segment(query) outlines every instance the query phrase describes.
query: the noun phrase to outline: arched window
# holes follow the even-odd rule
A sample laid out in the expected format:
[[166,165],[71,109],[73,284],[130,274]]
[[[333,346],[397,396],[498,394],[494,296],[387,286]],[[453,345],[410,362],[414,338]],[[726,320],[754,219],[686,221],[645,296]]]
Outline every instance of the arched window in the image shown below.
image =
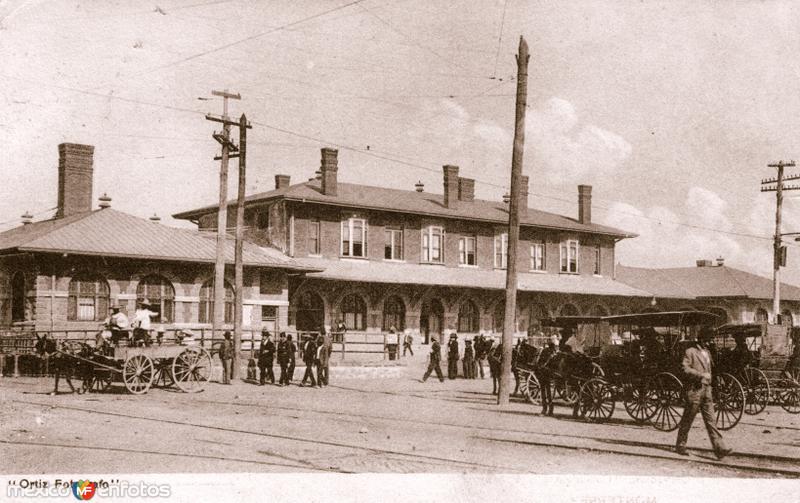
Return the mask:
[[560,316],[579,316],[580,312],[576,306],[572,304],[565,304],[560,311]]
[[383,330],[388,331],[393,327],[398,331],[403,331],[405,328],[405,306],[401,298],[397,296],[391,296],[385,300],[383,308]]
[[105,319],[109,314],[109,287],[107,283],[104,279],[87,276],[73,277],[69,284],[67,317],[68,321],[97,321]]
[[12,278],[11,287],[12,322],[21,321],[25,321],[25,299],[26,295],[25,280],[25,275],[21,272],[16,272]]
[[175,295],[173,285],[166,279],[157,275],[152,275],[144,278],[140,281],[137,287],[137,303],[145,302],[149,304],[153,310],[159,313],[159,316],[152,320],[157,323],[172,323],[174,320],[174,301]]
[[786,326],[792,327],[793,325],[793,317],[791,313],[792,312],[787,309],[782,310],[781,319],[781,323]]
[[530,306],[529,311],[529,319],[530,319],[528,331],[531,333],[542,330],[542,320],[551,317],[547,309],[543,304],[535,303]]
[[764,309],[762,308],[758,308],[755,313],[755,322],[758,323],[764,323],[768,322],[768,318],[769,318],[768,312]]
[[502,333],[504,328],[505,314],[505,302],[500,300],[495,306],[493,313],[493,331],[497,333]]
[[324,303],[321,297],[317,294],[311,291],[304,291],[298,298],[295,324],[298,331],[318,331],[323,327],[324,321]]
[[[201,323],[212,323],[214,314],[214,280],[208,280],[200,289],[199,322]],[[233,323],[234,313],[234,290],[226,280],[224,290],[224,323],[228,324]]]
[[458,332],[475,333],[479,331],[479,312],[475,304],[470,299],[461,304],[459,308],[457,328]]
[[596,305],[592,307],[591,311],[591,315],[594,316],[608,316],[608,312],[605,307],[604,307],[600,305]]
[[366,305],[363,299],[359,295],[351,294],[345,297],[341,303],[341,310],[345,325],[350,330],[358,330],[363,331],[367,329]]

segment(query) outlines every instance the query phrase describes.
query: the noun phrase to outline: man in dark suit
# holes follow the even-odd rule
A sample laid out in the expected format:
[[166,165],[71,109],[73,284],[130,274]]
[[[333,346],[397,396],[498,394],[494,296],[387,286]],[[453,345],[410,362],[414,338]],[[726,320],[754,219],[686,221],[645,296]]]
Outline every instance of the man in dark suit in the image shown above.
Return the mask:
[[304,375],[300,384],[300,386],[304,386],[310,377],[311,386],[316,387],[316,382],[313,369],[315,364],[317,353],[317,345],[313,336],[307,339],[303,345],[303,360],[306,367]]
[[458,362],[460,358],[458,340],[457,333],[450,334],[450,339],[448,345],[448,378],[453,379],[457,378],[458,370]]
[[265,330],[262,333],[262,338],[259,351],[258,365],[260,372],[260,385],[264,385],[269,378],[270,383],[274,384],[275,378],[273,370],[273,364],[276,348],[275,344],[269,331]]
[[286,334],[282,331],[279,336],[279,341],[277,345],[277,358],[281,371],[279,379],[279,386],[289,385],[289,376],[288,367],[291,360],[290,354],[291,350],[290,342],[286,338]]
[[288,333],[287,338],[287,342],[289,350],[289,360],[288,364],[287,373],[286,385],[289,385],[293,379],[296,363],[297,346],[295,344],[292,339],[292,335]]
[[432,372],[435,370],[437,376],[441,382],[444,382],[444,377],[440,366],[441,360],[441,345],[435,337],[432,342],[428,369],[427,369],[421,382],[425,382]]
[[231,339],[231,333],[228,331],[224,331],[224,339],[220,345],[219,356],[222,363],[223,369],[222,384],[231,385],[230,379],[232,371],[233,345]]
[[715,415],[712,391],[712,361],[709,346],[713,338],[713,330],[709,327],[702,327],[698,335],[696,344],[686,349],[682,363],[684,374],[688,382],[685,388],[686,396],[686,403],[679,427],[675,450],[678,454],[687,455],[686,445],[690,429],[698,411],[701,413],[710,440],[715,454],[718,459],[722,459],[732,451],[727,447],[720,433],[715,424]]

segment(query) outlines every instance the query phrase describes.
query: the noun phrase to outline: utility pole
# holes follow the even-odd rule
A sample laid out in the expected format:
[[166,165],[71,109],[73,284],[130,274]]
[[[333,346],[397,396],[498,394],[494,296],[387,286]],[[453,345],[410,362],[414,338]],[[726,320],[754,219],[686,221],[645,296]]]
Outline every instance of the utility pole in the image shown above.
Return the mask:
[[235,296],[234,319],[234,353],[233,364],[235,368],[233,378],[238,374],[239,355],[241,350],[243,307],[243,240],[244,212],[246,177],[246,147],[247,121],[243,112],[239,121],[239,167],[235,240],[235,281],[234,290]]
[[782,246],[781,219],[782,214],[783,190],[795,190],[800,189],[800,186],[793,185],[789,186],[784,186],[785,181],[800,179],[800,175],[794,175],[784,176],[784,168],[789,167],[795,167],[794,161],[784,162],[782,160],[775,163],[768,164],[768,167],[777,168],[777,177],[762,180],[762,185],[761,192],[768,192],[772,191],[776,192],[776,211],[775,228],[773,250],[773,315],[775,324],[779,323],[781,314],[780,307],[780,267],[786,265],[786,248]]
[[[230,93],[226,90],[222,91],[212,90],[212,95],[223,97],[223,113],[221,117],[214,116],[207,114],[205,119],[224,124],[221,133],[214,132],[212,136],[222,147],[221,156],[214,160],[221,159],[219,191],[219,203],[217,225],[216,256],[215,267],[213,315],[212,322],[212,338],[218,334],[224,324],[225,258],[227,223],[227,202],[228,164],[231,153],[239,150],[230,140],[230,128],[233,124],[228,115],[228,99],[240,100],[241,96],[237,93]],[[231,378],[237,374],[236,361],[236,353],[234,353],[235,358]]]
[[519,238],[519,212],[520,182],[523,160],[527,90],[527,70],[529,58],[528,46],[524,38],[520,37],[518,53],[516,58],[518,69],[514,143],[513,148],[511,173],[508,240],[505,309],[503,334],[502,338],[503,352],[501,366],[500,385],[498,393],[498,405],[504,406],[508,405],[510,392],[511,360],[513,348],[513,336],[515,329],[517,285],[517,253]]

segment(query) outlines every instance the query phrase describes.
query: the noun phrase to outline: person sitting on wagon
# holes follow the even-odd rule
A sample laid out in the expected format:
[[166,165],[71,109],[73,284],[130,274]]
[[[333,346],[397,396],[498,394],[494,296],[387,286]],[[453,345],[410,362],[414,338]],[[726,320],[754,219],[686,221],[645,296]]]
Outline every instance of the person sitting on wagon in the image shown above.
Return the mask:
[[150,310],[151,305],[142,301],[139,308],[135,312],[133,324],[134,328],[133,332],[133,344],[136,345],[140,343],[149,346],[151,341],[149,332],[151,328],[151,318],[159,316],[159,313]]
[[120,307],[115,305],[110,308],[112,313],[105,323],[105,327],[111,332],[111,345],[116,346],[119,344],[119,340],[123,338],[127,338],[129,327],[129,321],[126,315],[121,311]]

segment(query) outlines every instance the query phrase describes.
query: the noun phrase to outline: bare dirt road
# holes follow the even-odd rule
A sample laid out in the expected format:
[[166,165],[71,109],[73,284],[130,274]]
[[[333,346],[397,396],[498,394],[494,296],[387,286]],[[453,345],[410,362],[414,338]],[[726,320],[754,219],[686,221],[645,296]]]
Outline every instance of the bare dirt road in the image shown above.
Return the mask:
[[676,432],[664,433],[634,423],[619,409],[610,423],[592,424],[573,419],[567,407],[557,407],[555,417],[541,417],[537,408],[519,399],[503,410],[496,407],[490,380],[418,381],[418,368],[405,369],[399,377],[335,379],[327,389],[261,386],[239,381],[228,387],[211,382],[202,393],[189,394],[156,388],[141,396],[129,395],[117,384],[110,393],[49,396],[52,379],[10,378],[0,379],[0,470],[3,474],[202,472],[380,472],[499,473],[740,477],[800,477],[800,419],[772,406],[760,416],[745,416],[739,426],[725,434],[735,453],[721,462],[714,458],[699,417],[690,437],[691,456],[683,457],[670,452]]

